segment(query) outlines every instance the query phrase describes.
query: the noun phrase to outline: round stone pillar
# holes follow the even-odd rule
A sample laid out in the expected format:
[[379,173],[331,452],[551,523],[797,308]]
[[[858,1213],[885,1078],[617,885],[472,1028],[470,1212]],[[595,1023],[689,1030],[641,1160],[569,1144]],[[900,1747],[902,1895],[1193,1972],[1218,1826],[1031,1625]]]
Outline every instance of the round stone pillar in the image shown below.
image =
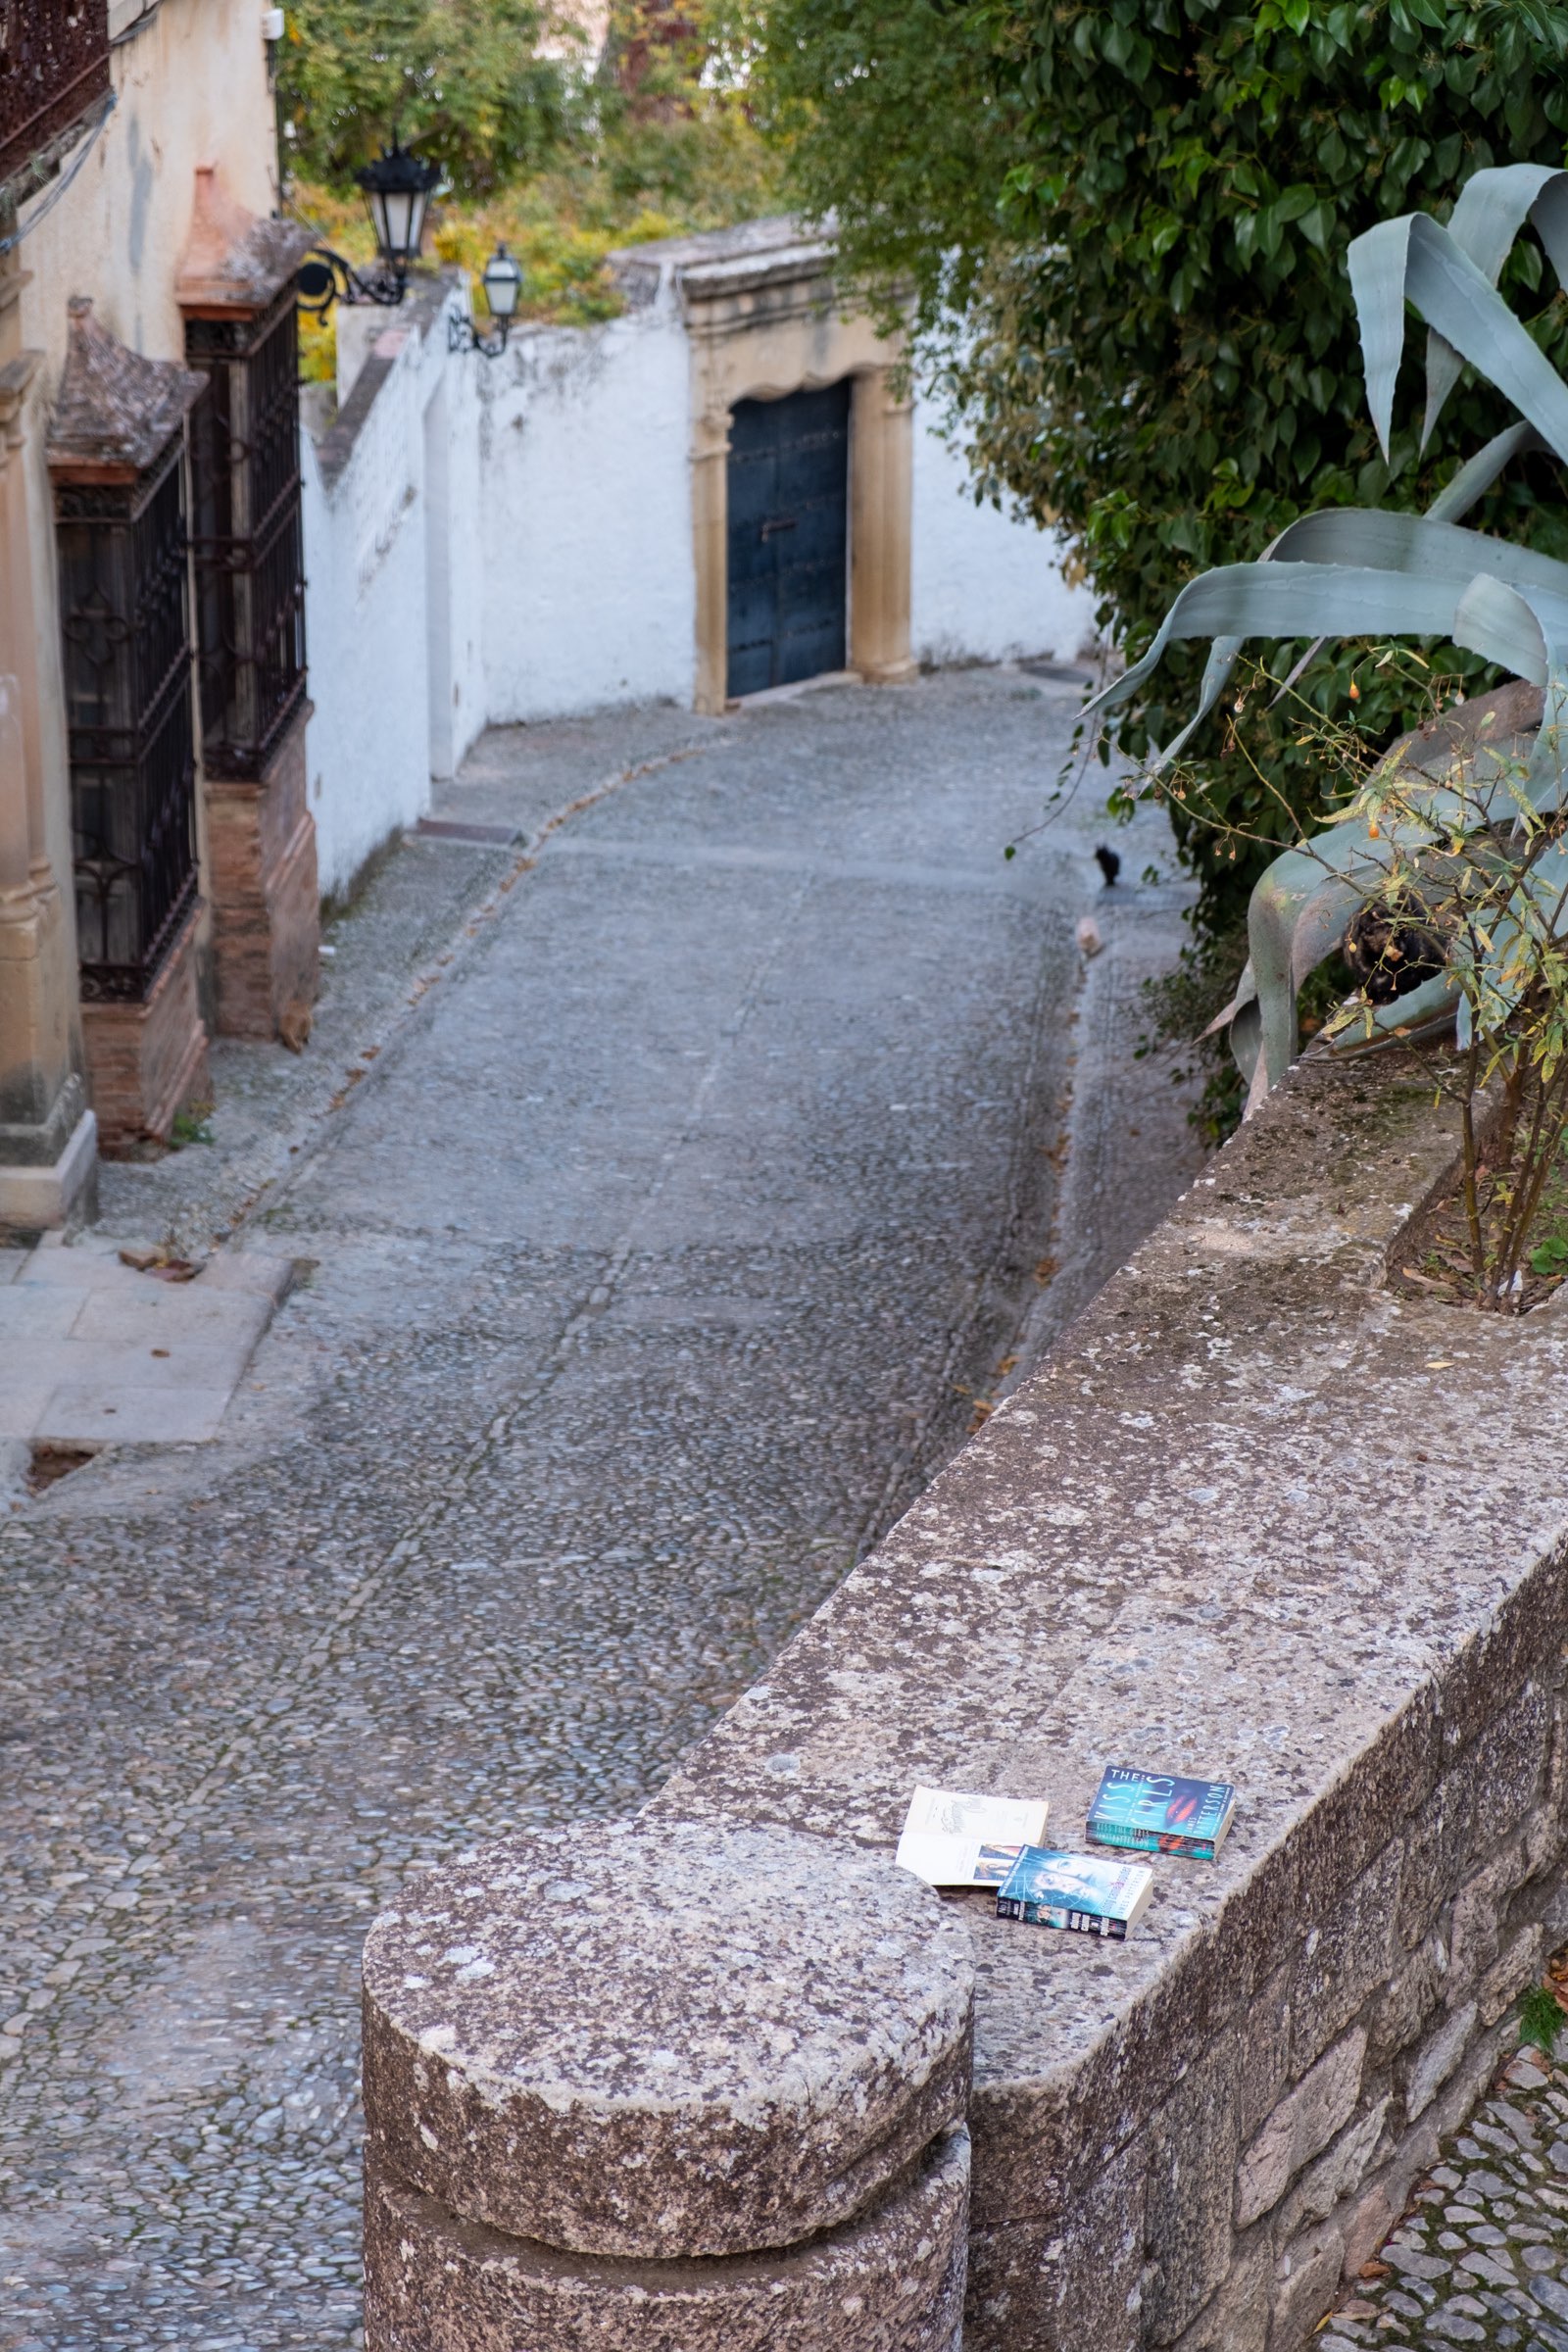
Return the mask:
[[893,1862],[780,1831],[671,1827],[633,1821],[516,1836],[416,1882],[372,1929],[365,1954],[368,2352],[956,2352],[960,2336],[967,2225],[972,1968],[963,1921]]

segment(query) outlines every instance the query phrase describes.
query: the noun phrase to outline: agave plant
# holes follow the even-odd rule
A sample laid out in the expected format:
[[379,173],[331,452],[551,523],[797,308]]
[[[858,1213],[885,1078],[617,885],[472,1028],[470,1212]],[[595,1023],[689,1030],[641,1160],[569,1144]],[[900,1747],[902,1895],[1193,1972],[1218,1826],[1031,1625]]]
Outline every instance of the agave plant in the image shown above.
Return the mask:
[[1557,847],[1549,820],[1563,805],[1568,710],[1568,564],[1463,526],[1462,519],[1519,455],[1543,448],[1568,464],[1568,388],[1495,289],[1503,262],[1528,219],[1568,288],[1568,171],[1523,165],[1479,171],[1463,188],[1446,227],[1422,212],[1381,223],[1351,243],[1348,258],[1372,417],[1386,460],[1407,300],[1428,325],[1424,444],[1466,361],[1507,397],[1520,418],[1476,453],[1422,516],[1374,509],[1314,512],[1285,530],[1257,563],[1214,568],[1179,593],[1148,654],[1088,706],[1101,711],[1134,695],[1175,638],[1211,638],[1198,710],[1180,736],[1152,760],[1152,774],[1168,768],[1222,695],[1247,638],[1434,636],[1474,651],[1544,690],[1541,723],[1522,762],[1479,737],[1466,782],[1404,776],[1382,824],[1363,800],[1349,819],[1276,858],[1253,891],[1249,917],[1250,959],[1228,1016],[1251,1109],[1298,1054],[1297,994],[1310,970],[1340,948],[1356,912],[1431,855],[1464,837],[1526,821],[1531,844],[1477,958],[1453,957],[1412,992],[1364,1009],[1357,1034],[1362,1045],[1456,1018],[1463,1043],[1473,1024],[1501,1024],[1519,994],[1519,943],[1554,926],[1568,896],[1568,849]]

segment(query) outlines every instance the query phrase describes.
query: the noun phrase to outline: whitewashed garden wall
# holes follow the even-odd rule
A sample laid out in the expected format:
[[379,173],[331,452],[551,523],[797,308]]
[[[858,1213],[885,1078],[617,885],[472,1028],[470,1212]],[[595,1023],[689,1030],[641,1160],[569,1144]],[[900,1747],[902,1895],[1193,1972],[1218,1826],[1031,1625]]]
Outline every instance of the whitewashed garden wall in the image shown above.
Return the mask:
[[[668,272],[655,300],[594,328],[523,327],[499,361],[449,351],[448,318],[467,306],[457,277],[438,279],[402,309],[340,311],[337,408],[326,402],[304,453],[309,654],[314,706],[307,747],[323,893],[343,892],[377,849],[430,807],[431,780],[452,774],[484,724],[525,722],[649,700],[692,704],[696,668],[689,336]],[[924,663],[990,662],[1033,654],[1070,658],[1093,632],[1093,599],[1064,579],[1059,548],[1039,532],[972,503],[960,461],[917,411],[911,511],[911,652]]]

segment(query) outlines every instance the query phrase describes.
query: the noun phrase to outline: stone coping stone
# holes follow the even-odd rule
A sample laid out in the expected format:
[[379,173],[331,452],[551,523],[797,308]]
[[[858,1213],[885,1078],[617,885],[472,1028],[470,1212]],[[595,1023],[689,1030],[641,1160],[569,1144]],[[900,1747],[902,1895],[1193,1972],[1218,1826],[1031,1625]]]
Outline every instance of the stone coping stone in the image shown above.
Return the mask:
[[873,2200],[965,2107],[970,2075],[972,1962],[964,1921],[891,1860],[788,1833],[604,1822],[514,1836],[414,1882],[372,1928],[365,1952],[365,2101],[369,2143],[384,2167],[464,2218],[570,2251],[658,2259],[741,2253],[790,2244],[849,2218]]
[[[1217,1864],[1144,1854],[1156,1879],[1146,1922],[1122,1945],[997,1920],[988,1897],[961,1898],[976,1947],[973,2210],[980,2230],[1068,2214],[1204,2051],[1258,1999],[1274,1968],[1306,1948],[1446,1770],[1532,1674],[1552,1668],[1568,1629],[1568,1295],[1515,1320],[1392,1292],[1386,1274],[1406,1224],[1456,1165],[1457,1118],[1415,1054],[1399,1052],[1347,1064],[1307,1055],[1052,1351],[650,1801],[650,1822],[770,1824],[888,1855],[916,1783],[1048,1798],[1052,1840],[1076,1846],[1102,1767],[1110,1762],[1230,1779],[1240,1790],[1236,1824]],[[1299,2006],[1288,2067],[1300,2074],[1339,2028],[1322,2001]]]
[[969,2142],[961,2125],[943,2133],[906,2178],[859,2218],[779,2253],[660,2265],[569,2255],[457,2219],[442,2204],[368,2166],[366,2205],[367,2352],[786,2352],[786,2347],[833,2345],[836,2352],[959,2352],[966,2267]]

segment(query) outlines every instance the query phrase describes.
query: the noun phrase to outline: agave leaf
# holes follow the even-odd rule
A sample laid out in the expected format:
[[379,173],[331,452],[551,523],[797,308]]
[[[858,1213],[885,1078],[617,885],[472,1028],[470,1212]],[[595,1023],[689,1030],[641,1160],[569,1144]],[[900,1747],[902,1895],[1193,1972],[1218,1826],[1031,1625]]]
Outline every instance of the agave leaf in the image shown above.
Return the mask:
[[1529,967],[1519,955],[1529,936],[1558,935],[1568,907],[1568,843],[1554,843],[1524,872],[1484,952],[1474,982],[1475,1015],[1484,1035],[1498,1028],[1519,1002]]
[[1453,642],[1505,662],[1520,674],[1544,687],[1544,709],[1525,781],[1526,792],[1536,809],[1562,806],[1564,760],[1568,747],[1568,598],[1481,574],[1468,585],[1455,611]]
[[1543,449],[1544,445],[1534,426],[1522,421],[1499,432],[1470,459],[1427,509],[1427,519],[1457,522],[1490,489],[1515,456]]
[[[1297,996],[1306,973],[1338,945],[1355,908],[1386,880],[1400,856],[1434,849],[1449,827],[1468,832],[1512,805],[1514,781],[1503,772],[1461,792],[1441,785],[1416,787],[1403,795],[1406,812],[1383,823],[1374,843],[1363,815],[1275,859],[1254,890],[1248,916],[1250,959],[1259,1004],[1260,1051],[1250,1078],[1250,1103],[1254,1103],[1287,1070],[1298,1052]],[[1562,796],[1558,737],[1568,706],[1568,600],[1518,590],[1484,575],[1469,583],[1455,609],[1451,635],[1496,659],[1499,643],[1510,646],[1505,659],[1546,685],[1545,710],[1526,781],[1535,807],[1555,806]],[[1375,1019],[1374,1028],[1396,1024]]]
[[[1427,511],[1427,519],[1456,522],[1486,494],[1515,456],[1545,447],[1533,425],[1523,422],[1505,428],[1485,445],[1436,497]],[[1231,675],[1245,640],[1236,636],[1216,637],[1201,682],[1199,717],[1205,715],[1218,702]],[[1322,648],[1326,638],[1319,636],[1310,644],[1273,699],[1276,704],[1292,688]],[[1271,542],[1258,559],[1263,562],[1278,560],[1280,548],[1297,526],[1293,525]],[[1178,741],[1186,742],[1188,729]]]
[[[1526,218],[1532,220],[1561,283],[1568,286],[1568,174],[1550,166],[1513,165],[1478,171],[1461,191],[1447,224],[1449,234],[1494,286]],[[1463,359],[1436,328],[1429,330],[1427,354],[1427,397],[1421,442],[1423,451],[1458,374]]]
[[1450,520],[1375,509],[1323,510],[1302,517],[1278,536],[1272,561],[1283,564],[1329,563],[1447,580],[1462,592],[1477,575],[1485,572],[1520,589],[1568,599],[1568,563],[1462,526]]
[[1530,420],[1555,454],[1568,461],[1568,388],[1484,273],[1444,227],[1423,214],[1379,223],[1350,243],[1348,261],[1361,336],[1370,411],[1384,456],[1389,458],[1395,386],[1403,341],[1404,299]]
[[[1189,582],[1179,593],[1147,655],[1084,707],[1088,717],[1129,699],[1154,670],[1169,642],[1198,636],[1291,637],[1322,630],[1339,635],[1447,634],[1462,582],[1334,564],[1288,565],[1260,563],[1217,567]],[[1156,769],[1169,763],[1198,722],[1196,718],[1156,761]]]
[[[1483,564],[1499,564],[1521,594],[1510,604],[1473,600],[1466,644],[1541,685],[1546,679],[1542,638],[1524,597],[1568,596],[1568,564],[1452,525],[1368,510],[1348,510],[1304,517],[1282,535],[1279,547],[1299,550],[1257,564],[1217,567],[1190,582],[1179,593],[1146,656],[1085,706],[1086,717],[1109,710],[1138,691],[1174,640],[1218,635],[1197,710],[1182,731],[1149,765],[1157,775],[1175,760],[1222,693],[1227,667],[1218,658],[1223,647],[1252,637],[1438,635],[1453,640],[1459,612]],[[1342,546],[1388,562],[1320,561],[1308,551]]]

